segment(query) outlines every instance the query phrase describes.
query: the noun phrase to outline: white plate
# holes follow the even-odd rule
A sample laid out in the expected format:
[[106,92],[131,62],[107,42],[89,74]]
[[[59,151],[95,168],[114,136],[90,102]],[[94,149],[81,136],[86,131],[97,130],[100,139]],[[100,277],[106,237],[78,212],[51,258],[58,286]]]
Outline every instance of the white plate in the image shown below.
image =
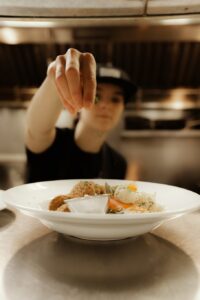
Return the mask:
[[2,194],[5,192],[2,190],[0,190],[0,210],[2,210],[6,208],[6,206],[2,199]]
[[[37,218],[48,227],[61,233],[85,239],[96,240],[110,240],[121,239],[136,236],[150,231],[159,225],[164,221],[196,210],[200,208],[200,195],[188,190],[168,185],[145,182],[136,182],[140,192],[156,193],[156,202],[164,207],[163,212],[128,214],[130,215],[120,214],[88,214],[72,213],[53,211],[48,211],[48,205],[51,199],[58,195],[68,193],[71,189],[79,180],[59,180],[55,181],[41,182],[23,185],[12,188],[4,192],[2,196],[8,207],[16,208],[24,213]],[[101,179],[97,180],[92,180],[102,185],[106,182],[111,185],[130,183],[130,181],[120,180],[112,180]]]

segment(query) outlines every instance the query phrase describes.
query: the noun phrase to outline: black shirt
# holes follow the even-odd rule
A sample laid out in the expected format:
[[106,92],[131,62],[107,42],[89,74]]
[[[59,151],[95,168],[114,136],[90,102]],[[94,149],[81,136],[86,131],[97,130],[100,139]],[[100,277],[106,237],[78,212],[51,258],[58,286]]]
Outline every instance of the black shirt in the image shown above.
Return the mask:
[[62,129],[58,128],[56,130],[56,136],[54,142],[48,149],[41,153],[37,154],[32,152],[28,149],[26,149],[27,159],[27,182],[32,182],[65,179],[81,179],[98,178],[121,179],[125,179],[127,164],[123,156],[106,143],[102,147],[98,153],[93,153],[82,151],[76,144],[74,140],[74,130],[66,128]]

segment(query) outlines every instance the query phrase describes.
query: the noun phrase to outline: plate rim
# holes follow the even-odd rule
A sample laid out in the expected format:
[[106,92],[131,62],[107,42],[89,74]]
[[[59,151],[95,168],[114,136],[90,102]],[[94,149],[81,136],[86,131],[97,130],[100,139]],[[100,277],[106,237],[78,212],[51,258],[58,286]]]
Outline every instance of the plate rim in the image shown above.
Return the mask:
[[5,201],[3,199],[2,195],[4,194],[5,190],[0,189],[0,211],[5,209],[6,208],[7,208]]
[[[38,218],[41,218],[42,215],[46,217],[50,216],[54,219],[58,218],[62,216],[62,219],[78,219],[87,220],[85,219],[92,220],[107,220],[105,221],[112,220],[122,220],[127,221],[129,220],[158,219],[158,220],[172,217],[175,215],[180,215],[189,213],[200,209],[200,196],[199,194],[181,187],[160,183],[145,181],[140,181],[117,179],[104,179],[102,178],[98,179],[94,179],[63,179],[59,180],[43,181],[32,183],[28,183],[21,185],[13,187],[9,189],[3,191],[3,202],[8,206],[32,213]],[[139,213],[127,214],[96,214],[92,213],[88,214],[82,213],[74,213],[70,212],[70,213],[65,212],[51,211],[39,208],[32,208],[17,204],[14,204],[12,200],[11,201],[5,196],[14,190],[20,189],[23,187],[27,187],[33,186],[37,184],[50,185],[54,183],[60,183],[84,181],[88,181],[90,180],[97,182],[115,181],[118,182],[133,182],[137,185],[138,184],[142,184],[164,186],[182,190],[182,191],[186,191],[192,194],[199,199],[199,203],[194,205],[189,208],[182,208],[174,210],[163,211],[157,212]],[[38,214],[38,216],[35,215]]]

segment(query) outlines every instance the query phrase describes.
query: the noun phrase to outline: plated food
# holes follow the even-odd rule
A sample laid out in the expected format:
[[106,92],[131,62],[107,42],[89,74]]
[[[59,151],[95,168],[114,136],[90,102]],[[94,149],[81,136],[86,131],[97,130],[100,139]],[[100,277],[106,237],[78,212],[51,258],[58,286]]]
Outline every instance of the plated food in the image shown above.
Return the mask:
[[49,206],[49,210],[67,212],[71,212],[90,213],[94,212],[99,213],[115,214],[130,213],[144,213],[157,212],[162,210],[162,207],[156,203],[155,194],[139,191],[137,186],[135,182],[130,182],[127,184],[110,185],[106,182],[103,184],[99,184],[93,181],[83,180],[75,184],[69,193],[63,195],[59,195],[53,198],[50,202]]
[[[117,240],[137,236],[151,231],[166,221],[200,209],[200,195],[191,191],[177,187],[163,184],[139,181],[135,182],[123,180],[96,179],[92,180],[93,184],[87,186],[87,193],[90,196],[84,196],[86,187],[85,180],[61,180],[32,183],[14,187],[2,193],[2,197],[8,208],[13,208],[29,216],[34,217],[40,221],[51,230],[64,234],[84,239],[95,240]],[[49,205],[53,199],[61,195],[65,196],[57,207],[61,207],[63,202],[69,206],[74,202],[74,207],[77,202],[84,204],[90,198],[90,205],[84,205],[87,209],[91,207],[91,200],[94,199],[93,204],[97,203],[100,197],[101,207],[103,207],[110,194],[118,197],[123,204],[123,206],[132,205],[132,195],[138,207],[137,198],[138,196],[142,197],[142,202],[145,194],[148,205],[145,204],[146,211],[139,212],[125,211],[124,207],[120,208],[120,212],[114,213],[96,213],[95,209],[82,213],[75,211],[65,212],[61,211],[54,207],[55,210],[49,210]],[[154,206],[164,208],[158,211],[151,211]],[[77,198],[69,198],[69,193],[72,197],[72,191]],[[91,191],[92,195],[88,191],[88,187]],[[151,202],[154,201],[153,206]],[[116,208],[114,205],[114,212]]]

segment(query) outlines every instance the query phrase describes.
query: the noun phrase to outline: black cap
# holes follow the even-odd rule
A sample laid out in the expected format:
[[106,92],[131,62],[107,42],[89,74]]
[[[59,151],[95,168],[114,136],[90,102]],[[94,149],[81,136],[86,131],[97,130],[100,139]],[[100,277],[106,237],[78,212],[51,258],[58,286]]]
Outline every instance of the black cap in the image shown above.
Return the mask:
[[117,84],[115,85],[121,86],[124,91],[125,97],[125,103],[129,102],[134,95],[136,94],[137,90],[137,86],[132,82],[130,78],[126,72],[118,68],[108,65],[99,65],[101,64],[97,65],[97,69],[96,74],[97,82],[108,83]]

